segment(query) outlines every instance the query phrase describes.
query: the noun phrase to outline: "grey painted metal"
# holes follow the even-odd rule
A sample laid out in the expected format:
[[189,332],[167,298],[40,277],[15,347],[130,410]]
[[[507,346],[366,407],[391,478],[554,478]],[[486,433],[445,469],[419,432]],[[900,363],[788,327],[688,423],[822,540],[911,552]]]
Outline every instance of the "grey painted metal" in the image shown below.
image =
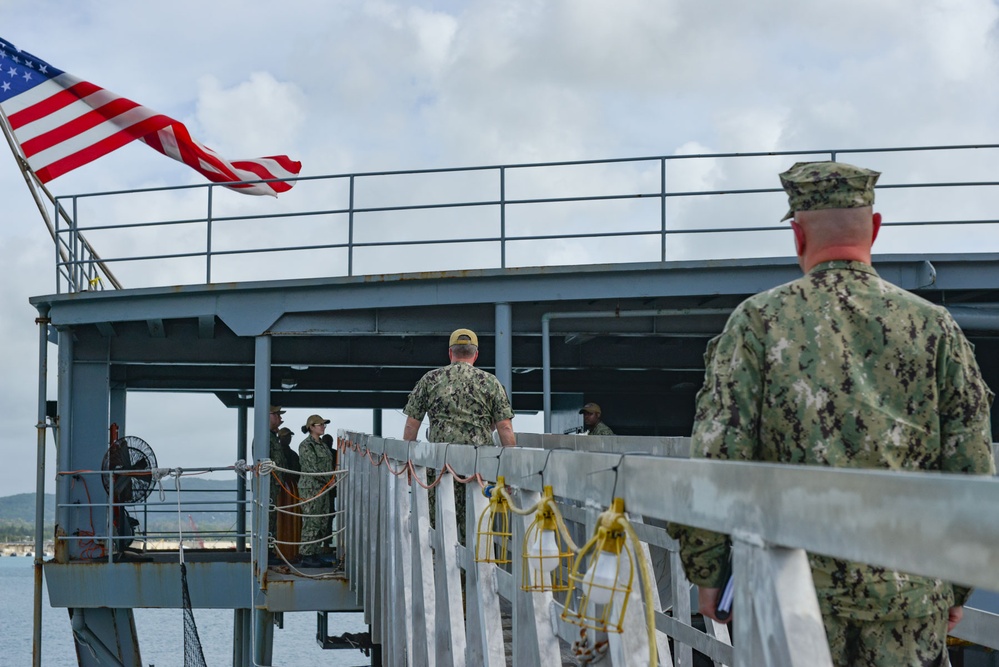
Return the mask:
[[[47,419],[47,409],[48,344],[47,330],[48,324],[47,309],[40,311],[36,323],[38,330],[38,343],[36,435],[36,490],[45,490],[45,471]],[[44,493],[36,492],[35,502],[34,537],[32,651],[32,667],[41,667],[42,643],[42,594],[44,539]]]
[[[690,261],[532,268],[489,269],[420,273],[418,281],[405,274],[388,274],[375,277],[339,277],[215,285],[196,285],[32,297],[28,300],[37,307],[50,305],[53,324],[60,326],[89,323],[143,321],[160,317],[194,317],[214,313],[239,336],[256,336],[269,330],[285,313],[400,308],[411,308],[413,304],[440,305],[552,302],[567,301],[567,295],[578,295],[578,285],[585,281],[590,299],[619,299],[717,295],[745,296],[801,276],[795,259],[780,257],[766,259]],[[999,255],[989,254],[875,256],[874,264],[885,278],[907,290],[921,287],[927,260],[937,269],[937,289],[976,289],[999,282]]]
[[[436,510],[434,538],[437,630],[435,640],[437,664],[442,667],[461,667],[477,663],[466,663],[466,648],[469,644],[466,638],[458,560],[455,547],[458,543],[454,496],[455,491],[453,477],[447,473],[439,477],[440,481],[436,487]],[[472,585],[466,576],[466,587]]]
[[393,527],[389,525],[387,519],[391,497],[388,492],[388,477],[384,469],[385,461],[381,460],[375,481],[377,486],[378,504],[376,512],[376,522],[373,534],[377,543],[374,575],[374,594],[375,606],[373,610],[372,640],[384,645],[386,651],[391,651],[391,637],[387,625],[391,619],[388,603],[388,577],[392,574],[389,568],[388,537]]
[[982,610],[965,607],[963,619],[949,634],[955,637],[995,650],[999,649],[999,633],[995,632],[999,625],[999,615]]
[[251,620],[251,615],[247,609],[235,609],[233,612],[233,667],[249,667],[252,654],[251,649],[252,632],[249,624]]
[[[512,578],[513,597],[515,601],[513,624],[513,657],[515,665],[527,667],[545,667],[562,663],[558,638],[554,632],[551,620],[553,597],[551,592],[530,592],[521,590],[520,584],[523,579],[523,560],[521,556],[524,535],[535,517],[531,516],[521,517],[514,517],[514,538]],[[541,495],[532,491],[517,491],[519,507],[531,507],[541,499]]]
[[646,454],[658,456],[687,458],[689,454],[690,437],[668,436],[655,437],[649,436],[616,436],[612,437],[554,434],[518,433],[518,446],[528,448],[550,449],[619,454],[624,451],[630,454]]
[[831,667],[832,663],[805,550],[783,548],[766,545],[757,535],[736,533],[733,537],[733,568],[736,587],[732,618],[753,619],[750,623],[736,623],[733,644],[739,648],[734,655],[734,667],[753,667],[762,664],[784,667],[800,666]]
[[415,466],[413,471],[414,483],[412,487],[411,513],[409,526],[412,549],[414,652],[414,665],[424,665],[428,667],[436,667],[436,653],[432,642],[436,632],[436,591],[435,587],[430,532],[428,492],[423,486],[427,483],[427,469],[422,466]]
[[[253,654],[254,664],[271,665],[273,630],[272,614],[266,610],[266,587],[268,552],[268,509],[271,501],[269,478],[257,474],[255,478],[253,520],[255,538],[252,553],[253,572],[256,578],[255,596],[258,603],[253,610],[253,625],[254,631]],[[269,458],[269,419],[271,340],[269,336],[259,336],[255,338],[254,357],[254,386],[253,459],[255,465]]]
[[[269,427],[271,356],[271,337],[258,335],[255,339],[254,364],[253,430],[252,451],[254,464],[259,465],[262,461],[270,459],[270,432]],[[269,477],[257,474],[255,478],[253,517],[255,540],[253,551],[258,588],[261,593],[265,589],[266,567],[269,547],[268,542],[269,527],[268,512],[271,501]]]
[[[180,575],[179,562],[131,563],[77,562],[62,564],[49,561],[45,565],[45,578],[51,606],[55,608],[125,607],[148,608],[183,608],[181,591],[178,585]],[[248,609],[253,605],[247,582],[253,571],[247,562],[193,562],[188,559],[187,566],[192,608]]]
[[[249,461],[248,450],[248,433],[247,424],[248,412],[247,405],[244,401],[237,408],[236,460]],[[237,533],[236,544],[236,552],[242,552],[246,550],[246,510],[238,512],[236,519],[236,529]],[[242,503],[246,500],[247,494],[246,479],[244,475],[237,475],[237,500]]]
[[[73,470],[72,463],[71,436],[69,426],[72,422],[73,406],[71,398],[73,373],[73,337],[71,329],[58,330],[59,340],[57,351],[58,361],[57,405],[58,409],[57,421],[58,427],[56,432],[57,440],[56,457],[57,471]],[[69,534],[70,527],[69,501],[56,505],[56,536]],[[70,499],[71,480],[68,475],[56,475],[56,494],[59,499]],[[56,541],[56,561],[65,562],[70,556],[68,544]],[[43,494],[44,485],[35,491]]]
[[541,319],[542,334],[543,384],[544,427],[545,433],[551,433],[551,382],[550,321],[557,319],[596,319],[640,317],[660,317],[664,316],[679,317],[687,317],[693,315],[728,315],[732,309],[704,308],[695,309],[662,309],[623,311],[618,310],[601,312],[584,311],[578,312],[553,312],[545,313]]
[[377,546],[375,531],[378,525],[378,501],[376,473],[375,469],[361,461],[361,465],[364,471],[361,480],[362,499],[359,507],[362,516],[361,531],[361,541],[358,546],[363,549],[361,566],[364,572],[364,622],[370,626],[374,625],[375,593],[375,570],[374,566]]
[[[383,453],[396,462],[439,467],[445,459],[462,476],[477,472],[492,480],[498,472],[526,492],[524,504],[546,483],[555,486],[556,494],[585,503],[588,532],[594,527],[597,513],[614,494],[624,497],[631,516],[643,515],[736,534],[737,615],[745,621],[736,625],[736,654],[719,627],[700,634],[681,620],[690,616],[688,585],[673,551],[672,617],[656,610],[656,627],[675,638],[676,665],[688,664],[692,647],[722,664],[823,664],[829,657],[804,549],[967,583],[994,590],[999,588],[991,545],[999,538],[999,523],[981,515],[981,507],[999,503],[999,479],[952,475],[882,472],[695,460],[671,457],[520,448],[504,451],[501,459],[480,455],[474,447],[368,438],[363,441],[376,457]],[[515,577],[492,566],[475,565],[473,586],[491,574],[496,580],[492,593],[516,600]],[[624,636],[611,651],[617,665],[641,658],[641,645]],[[676,548],[661,528],[636,522],[634,528],[644,542]],[[972,615],[983,623],[984,630],[969,625],[969,631],[998,633],[991,617]],[[469,596],[483,606],[489,587],[469,588]],[[469,499],[479,513],[486,508],[486,500],[476,492]],[[949,550],[921,549],[925,543],[953,545]],[[487,644],[484,661],[498,648]],[[545,468],[544,481],[536,472]],[[567,522],[574,515],[566,507]],[[643,601],[633,600],[636,611]]]
[[495,308],[495,374],[506,390],[508,397],[513,398],[513,354],[512,350],[513,338],[512,308],[509,303],[496,303]]
[[[467,555],[469,561],[466,565],[466,582],[471,575],[475,578],[474,596],[469,595],[474,602],[476,610],[467,610],[470,616],[473,612],[477,617],[478,642],[469,641],[469,646],[475,643],[479,649],[473,654],[480,662],[472,662],[473,652],[469,652],[468,665],[480,664],[486,667],[506,667],[505,644],[499,640],[503,635],[499,598],[496,594],[498,590],[497,567],[488,562],[473,562],[473,558],[482,561],[493,556],[495,546],[488,540],[477,540],[477,530],[466,531]],[[467,488],[462,488],[461,492],[467,493],[466,507],[473,509],[467,513],[474,517],[476,525],[484,512],[488,511],[488,504],[485,497],[469,484]]]
[[410,538],[410,518],[411,508],[409,487],[402,483],[402,478],[391,473],[387,478],[390,484],[391,492],[390,514],[391,538],[389,542],[392,554],[393,564],[391,579],[393,583],[392,599],[396,625],[393,629],[396,648],[394,653],[399,659],[399,665],[415,665],[413,629],[414,624],[413,603],[412,544]]
[[[656,648],[660,664],[673,664],[666,633],[656,631]],[[655,576],[655,570],[650,549],[650,542],[639,533],[639,538],[642,542],[639,553],[636,553],[636,558],[644,561],[648,572]],[[637,638],[639,647],[638,656],[643,657],[648,655],[648,640],[644,626],[645,620],[642,614],[638,613],[633,623],[642,633],[642,638]],[[653,580],[650,590],[650,597],[653,607],[656,612],[664,611],[658,587]],[[644,518],[640,515],[629,513],[628,518],[634,528],[644,527]],[[634,606],[636,610],[645,605],[640,598]]]
[[120,434],[125,435],[130,434],[127,422],[127,393],[124,386],[118,385],[111,385],[109,395],[109,408],[110,422],[118,424]]
[[[105,609],[90,610],[89,614],[85,609],[73,609],[71,613],[71,626],[76,644],[79,667],[142,667],[137,654],[132,654],[132,659],[127,662],[122,654],[123,647],[116,645],[117,635],[126,632],[124,626],[119,632],[115,610]],[[115,651],[107,645],[115,646]]]
[[273,634],[274,630],[273,615],[265,611],[255,610],[253,616],[253,661],[254,667],[260,666],[267,667],[272,666],[273,652]]
[[[338,579],[308,579],[272,570],[267,574],[267,611],[272,613],[303,611],[325,611],[352,612],[361,610],[347,581]],[[245,579],[241,585],[246,588]]]
[[377,615],[381,607],[379,582],[381,557],[379,527],[382,498],[381,489],[381,471],[373,467],[369,472],[367,489],[366,488],[369,505],[367,512],[367,531],[365,543],[368,549],[367,569],[368,573],[366,578],[368,602],[366,606],[370,611],[370,630],[373,641],[381,643],[381,622]]
[[550,337],[550,317],[543,316],[541,321],[542,337],[543,390],[543,427],[545,433],[550,433],[552,424],[552,411],[551,362]]
[[[690,588],[690,583],[687,578],[678,551],[673,548],[670,552],[670,570],[672,598],[671,602],[672,620],[679,619],[687,619],[691,617],[691,598],[688,592]],[[676,667],[693,667],[693,661],[692,649],[696,648],[707,655],[713,654],[690,642],[682,639],[674,647]],[[679,635],[674,631],[668,634],[675,637]]]

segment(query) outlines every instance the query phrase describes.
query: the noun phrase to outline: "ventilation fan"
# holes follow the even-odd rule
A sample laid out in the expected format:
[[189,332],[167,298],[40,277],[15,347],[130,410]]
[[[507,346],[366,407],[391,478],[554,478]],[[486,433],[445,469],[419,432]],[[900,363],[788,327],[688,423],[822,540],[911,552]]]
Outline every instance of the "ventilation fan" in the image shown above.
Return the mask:
[[153,485],[152,471],[157,465],[155,455],[149,445],[143,439],[133,436],[127,436],[113,440],[102,461],[102,470],[112,472],[116,474],[102,476],[105,491],[110,495],[114,504],[112,516],[115,538],[112,543],[113,554],[120,557],[131,544],[139,522],[129,514],[121,504],[135,504],[143,502],[151,493]]
[[[102,461],[102,470],[115,472],[113,499],[115,503],[142,503],[152,491],[153,483],[151,472],[157,464],[155,455],[150,446],[143,439],[133,436],[126,436],[113,441]],[[102,476],[105,490],[110,493],[111,475]]]

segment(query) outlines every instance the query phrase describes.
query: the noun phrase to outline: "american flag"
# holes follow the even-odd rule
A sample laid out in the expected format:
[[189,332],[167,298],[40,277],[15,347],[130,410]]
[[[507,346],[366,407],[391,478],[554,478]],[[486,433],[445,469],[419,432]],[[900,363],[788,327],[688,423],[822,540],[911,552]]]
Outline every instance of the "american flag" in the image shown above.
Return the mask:
[[[43,184],[111,152],[137,138],[163,154],[187,164],[215,183],[236,183],[247,180],[292,178],[300,172],[301,163],[282,155],[229,161],[191,137],[184,124],[90,83],[79,79],[0,39],[0,105],[33,172]],[[226,186],[247,194],[272,195],[289,190],[294,182],[279,181]]]

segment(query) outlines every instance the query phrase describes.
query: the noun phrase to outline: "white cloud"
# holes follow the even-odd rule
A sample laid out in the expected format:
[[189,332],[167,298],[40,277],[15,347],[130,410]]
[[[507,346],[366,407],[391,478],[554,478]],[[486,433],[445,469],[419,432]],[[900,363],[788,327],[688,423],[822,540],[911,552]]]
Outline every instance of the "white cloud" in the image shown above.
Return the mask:
[[209,137],[220,144],[216,149],[230,159],[256,157],[283,153],[285,147],[297,144],[305,123],[305,101],[303,93],[296,83],[280,82],[267,72],[255,72],[245,81],[224,89],[218,79],[211,75],[200,78],[196,116],[198,126],[204,130],[207,144]]
[[[195,137],[230,158],[283,153],[302,161],[305,174],[634,156],[999,142],[999,59],[996,47],[997,5],[990,0],[847,0],[834,4],[786,0],[717,4],[691,0],[413,0],[297,0],[262,18],[244,2],[176,0],[168,13],[149,3],[4,0],[4,37],[66,70],[189,124]],[[36,337],[28,295],[54,291],[51,246],[13,160],[0,161],[0,180],[7,194],[0,232],[0,257],[10,276],[0,289],[0,347],[4,352],[0,396],[20,415],[31,415],[0,435],[5,451],[19,451],[18,465],[0,474],[6,492],[32,489]],[[194,171],[135,143],[49,184],[57,194],[203,182]],[[791,159],[754,158],[734,161],[684,160],[669,164],[670,190],[776,186],[776,173],[790,165]],[[526,193],[547,186],[574,192],[633,187],[646,193],[659,187],[658,166],[566,170],[511,177],[510,187]],[[723,197],[707,206],[677,198],[668,203],[671,226],[771,224],[782,214],[780,195],[751,198]],[[994,152],[980,151],[955,160],[940,156],[863,156],[856,161],[884,171],[885,182],[952,177],[979,180],[994,167]],[[974,219],[990,216],[994,198],[980,191],[937,192],[932,201],[885,193],[878,203],[889,220],[911,220],[941,209]],[[670,259],[790,254],[790,239],[776,232],[753,245],[739,235],[713,239],[684,235],[669,238]],[[276,228],[252,223],[216,229],[219,245],[294,245],[321,232],[336,241],[343,225],[286,221]],[[215,204],[228,215],[325,206],[344,199],[340,186],[303,184],[278,200],[220,193]],[[995,249],[994,229],[980,226],[950,236],[885,229],[876,250]],[[111,258],[142,248],[200,248],[201,232],[167,228],[120,236],[92,234],[99,251]],[[159,196],[154,207],[121,200],[101,214],[117,222],[200,214],[203,192]],[[518,250],[510,255],[523,264],[578,258],[600,262],[622,250],[613,243],[572,242]],[[524,235],[550,228],[600,229],[604,208],[599,215],[569,215],[566,211],[509,221]],[[200,280],[204,268],[118,266],[127,287],[145,280],[170,284]],[[386,218],[371,222],[370,235],[442,235],[440,223]],[[367,201],[449,195],[440,183],[416,180],[389,194],[373,186],[364,192]],[[614,214],[639,227],[648,223],[646,210],[636,205]],[[369,252],[358,265],[377,270],[386,256]],[[432,267],[457,260],[428,252],[419,254]],[[496,192],[493,182],[462,184],[470,192]],[[496,252],[464,254],[461,261],[487,262]],[[218,271],[244,277],[245,267],[218,265]],[[492,234],[495,216],[476,218]],[[149,414],[149,432],[166,428]],[[276,272],[292,263],[274,262]]]

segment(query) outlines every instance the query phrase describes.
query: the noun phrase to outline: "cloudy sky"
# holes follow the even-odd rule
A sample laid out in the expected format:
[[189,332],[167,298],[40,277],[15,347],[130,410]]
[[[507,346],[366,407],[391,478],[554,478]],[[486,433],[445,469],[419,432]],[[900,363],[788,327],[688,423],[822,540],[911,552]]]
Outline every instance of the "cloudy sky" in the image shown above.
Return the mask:
[[[691,0],[468,0],[464,1],[294,0],[276,5],[249,0],[158,4],[120,1],[0,0],[3,38],[60,68],[186,123],[194,137],[231,159],[284,153],[303,162],[302,175],[659,155],[999,143],[997,5],[994,0],[846,0],[836,3],[766,0],[750,3]],[[0,159],[5,204],[0,222],[0,351],[0,400],[9,415],[0,443],[7,464],[0,469],[0,496],[34,490],[37,333],[28,296],[55,292],[52,244],[12,158]],[[182,456],[202,443],[231,439],[235,415],[201,398],[174,398],[130,397],[129,431],[152,442],[164,466],[193,465]],[[49,183],[55,195],[202,182],[197,174],[137,143]],[[877,159],[891,183],[913,178],[947,178],[963,167],[971,180],[994,180],[995,152],[964,159]],[[525,254],[522,263],[600,260],[599,246],[582,244]],[[949,250],[999,250],[996,235],[980,227],[946,235]],[[913,252],[939,247],[940,239],[900,232],[882,241],[884,251]],[[746,166],[755,187],[775,187],[775,174],[794,160],[770,160]],[[301,230],[267,228],[258,234],[275,243],[299,244]],[[368,413],[346,412],[334,415],[334,427],[369,428]],[[232,194],[230,205],[244,211],[266,210],[272,201]],[[682,176],[705,187],[719,184],[711,165]],[[280,202],[301,205],[319,196],[301,184]],[[761,224],[774,224],[782,213],[780,199],[769,199]],[[107,257],[130,246],[119,239],[97,248]],[[372,234],[409,234],[388,219]],[[386,415],[385,433],[401,432],[402,417]],[[790,236],[761,253],[790,254]],[[197,279],[153,273],[162,285]],[[539,430],[539,419],[517,417],[522,430]],[[697,257],[698,250],[681,246],[671,258]],[[166,200],[164,214],[183,210],[184,201]],[[211,465],[231,465],[231,453],[221,450]],[[600,178],[648,178],[642,170]],[[305,412],[287,415],[292,428],[304,422]],[[736,252],[722,242],[713,245],[717,256]]]

